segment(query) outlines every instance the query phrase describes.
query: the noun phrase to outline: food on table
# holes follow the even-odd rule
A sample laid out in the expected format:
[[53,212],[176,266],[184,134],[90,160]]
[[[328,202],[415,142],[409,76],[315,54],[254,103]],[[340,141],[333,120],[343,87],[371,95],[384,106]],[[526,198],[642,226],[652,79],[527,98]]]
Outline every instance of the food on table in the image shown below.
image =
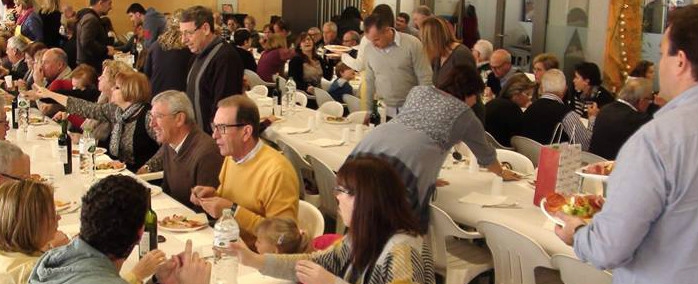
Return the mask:
[[98,164],[97,163],[96,170],[116,170],[123,169],[125,166],[125,164],[119,161],[111,161],[107,162],[103,162]]
[[339,45],[327,45],[323,47],[329,51],[339,53],[344,52],[348,52],[352,50],[352,47],[350,47]]
[[30,117],[29,119],[29,123],[32,124],[40,124],[45,123],[45,122],[44,118],[34,117]]
[[54,199],[54,204],[57,209],[63,208],[71,204],[70,203],[70,202],[63,201],[56,199]]
[[168,216],[158,222],[161,226],[169,228],[178,229],[185,229],[202,227],[205,223],[187,218],[186,216],[174,214],[172,216]]
[[602,162],[589,165],[583,169],[583,172],[588,174],[605,175],[611,175],[609,174],[613,171],[614,165],[614,161],[609,161],[611,162]]
[[40,175],[38,174],[31,174],[29,178],[31,180],[37,182],[47,182],[48,180]]
[[557,193],[552,193],[546,197],[545,210],[551,213],[554,213],[562,210],[565,214],[578,217],[585,219],[591,218],[602,209],[605,200],[601,196],[593,195],[574,195],[567,197]]
[[347,120],[343,117],[328,116],[324,119],[329,122],[344,122]]
[[41,133],[37,135],[39,138],[46,139],[58,139],[61,134],[61,132],[59,131],[52,131],[50,132],[41,134]]

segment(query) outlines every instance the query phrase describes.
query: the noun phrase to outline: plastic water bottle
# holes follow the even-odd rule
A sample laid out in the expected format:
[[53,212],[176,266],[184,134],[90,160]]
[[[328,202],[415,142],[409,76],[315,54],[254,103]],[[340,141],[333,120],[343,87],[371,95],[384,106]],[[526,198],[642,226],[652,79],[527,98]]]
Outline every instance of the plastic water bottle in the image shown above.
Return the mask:
[[95,163],[96,140],[91,134],[91,129],[84,129],[84,134],[80,137],[79,144],[80,161],[82,165],[82,173],[88,175],[89,179],[94,179],[95,173],[94,169]]
[[214,227],[214,250],[216,254],[213,270],[214,281],[211,283],[220,284],[237,284],[238,263],[238,259],[236,255],[229,252],[227,248],[229,243],[239,240],[239,226],[234,217],[231,209],[223,209],[223,215],[216,223]]
[[288,109],[292,111],[295,105],[295,100],[296,86],[297,86],[295,81],[294,81],[292,77],[288,77],[290,78],[287,80],[285,88],[286,88],[286,104],[288,105]]

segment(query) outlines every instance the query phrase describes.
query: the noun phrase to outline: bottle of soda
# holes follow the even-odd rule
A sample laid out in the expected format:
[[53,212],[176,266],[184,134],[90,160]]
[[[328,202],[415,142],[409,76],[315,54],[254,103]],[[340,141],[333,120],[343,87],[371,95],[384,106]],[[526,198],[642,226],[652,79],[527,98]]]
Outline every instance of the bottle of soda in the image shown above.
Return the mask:
[[69,134],[68,136],[68,128],[69,124],[68,120],[61,120],[60,122],[62,131],[59,137],[58,142],[59,155],[60,159],[64,166],[64,171],[65,175],[72,174],[72,144],[71,139]]
[[149,197],[148,202],[148,209],[146,212],[144,228],[144,231],[139,243],[139,259],[143,257],[150,251],[154,250],[158,248],[157,234],[157,215],[152,208],[151,204],[151,200]]
[[370,112],[369,119],[369,123],[375,125],[373,126],[378,126],[381,122],[381,117],[379,112],[378,111],[378,102],[374,100],[371,113]]
[[237,280],[238,260],[236,255],[227,249],[229,243],[239,240],[239,226],[234,218],[232,209],[223,209],[223,216],[214,224],[214,250],[216,254],[213,271],[214,281],[213,283],[220,284],[236,284]]

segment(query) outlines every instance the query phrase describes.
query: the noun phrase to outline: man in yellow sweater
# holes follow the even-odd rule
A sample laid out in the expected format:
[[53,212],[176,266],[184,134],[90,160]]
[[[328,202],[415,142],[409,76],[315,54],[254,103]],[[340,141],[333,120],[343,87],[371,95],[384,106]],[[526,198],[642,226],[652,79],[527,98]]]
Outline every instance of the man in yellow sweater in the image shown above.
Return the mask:
[[219,101],[218,106],[211,128],[221,155],[225,157],[219,177],[220,183],[218,189],[206,186],[197,186],[193,188],[190,198],[195,205],[200,205],[210,216],[217,218],[221,216],[224,208],[231,208],[241,230],[241,238],[249,245],[253,245],[256,239],[255,232],[257,225],[267,217],[285,217],[297,220],[299,197],[299,182],[291,163],[281,154],[260,140],[260,121],[258,109],[253,101],[242,95],[235,95]]

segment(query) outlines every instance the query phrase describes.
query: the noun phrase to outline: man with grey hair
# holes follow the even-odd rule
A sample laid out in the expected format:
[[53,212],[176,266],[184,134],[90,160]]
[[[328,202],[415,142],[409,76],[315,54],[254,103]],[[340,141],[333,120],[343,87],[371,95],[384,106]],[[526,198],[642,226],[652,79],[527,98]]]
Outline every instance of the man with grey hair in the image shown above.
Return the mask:
[[[40,86],[55,91],[68,84],[62,84],[62,82],[70,82],[71,78],[72,70],[68,65],[67,53],[59,48],[53,48],[46,50],[43,54],[41,64],[41,68],[37,68],[33,73],[34,82]],[[58,104],[39,104],[39,108],[44,115],[52,117],[59,111],[66,109]]]
[[333,22],[330,21],[323,24],[322,31],[322,46],[331,45],[337,45],[341,44],[338,38],[338,29],[337,25]]
[[587,151],[590,141],[596,113],[590,113],[589,122],[589,129],[582,124],[580,115],[567,107],[563,101],[567,88],[565,76],[559,69],[552,69],[545,72],[541,80],[541,97],[528,107],[523,116],[522,127],[522,135],[545,145],[550,144],[552,140],[558,124],[561,124],[563,133],[561,141],[569,141],[571,137],[575,143],[581,144],[582,150]]
[[3,67],[0,67],[0,75],[3,77],[9,75],[13,76],[13,80],[24,78],[28,70],[27,64],[24,59],[25,59],[24,52],[28,45],[27,40],[22,37],[14,36],[7,40],[7,46],[6,51],[8,59],[12,65],[11,69],[9,70]]
[[217,188],[219,184],[218,176],[223,160],[213,139],[199,128],[195,121],[193,107],[186,94],[179,91],[170,90],[161,93],[153,98],[150,113],[150,126],[154,130],[157,142],[161,144],[159,151],[138,172],[143,173],[162,168],[164,175],[162,187],[165,192],[183,204],[194,210],[200,210],[200,207],[194,207],[190,200],[191,188],[197,185],[203,185]]
[[620,92],[617,100],[603,107],[598,114],[595,122],[590,144],[589,152],[593,153],[610,160],[615,160],[618,153],[623,144],[643,125],[651,120],[651,116],[646,113],[647,109],[654,99],[652,85],[650,80],[643,78],[636,78],[634,79],[629,79]]
[[507,50],[499,49],[493,52],[490,58],[490,68],[492,72],[489,73],[487,79],[485,92],[485,96],[489,96],[493,97],[498,96],[503,86],[507,83],[508,79],[516,73],[521,71],[512,66],[512,61],[511,54]]
[[8,141],[0,140],[0,184],[1,184],[8,180],[17,180],[28,177],[30,174],[30,158],[17,146]]
[[313,40],[316,46],[316,47],[320,47],[323,39],[322,32],[318,27],[312,27],[308,29],[307,34],[312,37]]
[[427,18],[432,16],[433,14],[430,8],[426,5],[422,5],[417,7],[413,10],[412,17],[414,25],[417,30],[421,29],[422,22]]
[[351,57],[356,58],[358,54],[358,47],[361,39],[361,37],[358,32],[351,30],[345,33],[342,38],[342,44],[343,46],[352,47],[352,50],[347,53],[351,56]]
[[476,60],[477,68],[483,78],[486,78],[491,70],[490,65],[490,58],[493,52],[493,47],[492,43],[483,39],[479,39],[474,45],[471,51],[473,56]]

